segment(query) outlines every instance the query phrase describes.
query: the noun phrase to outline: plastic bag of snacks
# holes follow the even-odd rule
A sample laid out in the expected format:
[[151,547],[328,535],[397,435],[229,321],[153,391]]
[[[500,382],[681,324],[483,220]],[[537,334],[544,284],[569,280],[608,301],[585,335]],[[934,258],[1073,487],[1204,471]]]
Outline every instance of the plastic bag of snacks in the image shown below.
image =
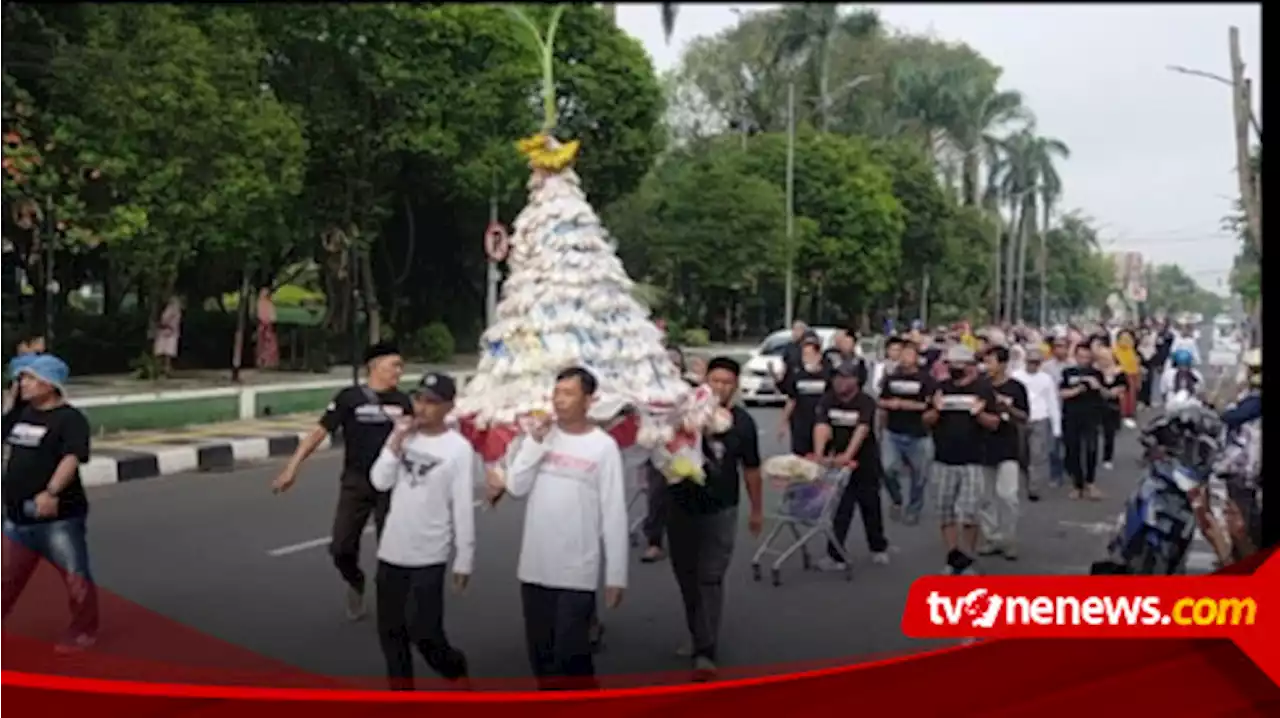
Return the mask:
[[800,456],[792,454],[771,457],[763,462],[762,474],[775,483],[783,486],[799,483],[810,483],[818,481],[822,476],[824,469],[820,464]]

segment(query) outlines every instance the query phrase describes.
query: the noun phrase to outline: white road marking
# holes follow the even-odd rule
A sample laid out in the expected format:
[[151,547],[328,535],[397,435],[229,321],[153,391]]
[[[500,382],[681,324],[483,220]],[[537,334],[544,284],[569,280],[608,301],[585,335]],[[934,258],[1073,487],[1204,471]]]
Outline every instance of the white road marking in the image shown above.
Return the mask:
[[[328,545],[331,541],[331,537],[327,536],[297,543],[270,550],[266,552],[269,557],[281,557]],[[477,508],[482,508],[486,503],[482,500],[477,500],[473,502],[473,506]],[[370,525],[365,528],[363,533],[366,535],[374,532],[374,527]]]

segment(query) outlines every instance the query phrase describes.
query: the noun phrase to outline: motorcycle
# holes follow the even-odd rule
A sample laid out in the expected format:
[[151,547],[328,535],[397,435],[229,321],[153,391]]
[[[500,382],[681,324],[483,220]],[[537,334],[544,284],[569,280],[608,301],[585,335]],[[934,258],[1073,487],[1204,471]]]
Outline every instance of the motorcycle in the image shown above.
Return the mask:
[[1196,530],[1202,523],[1212,461],[1218,452],[1221,425],[1216,414],[1186,393],[1180,392],[1166,407],[1165,412],[1148,426],[1143,436],[1145,470],[1137,488],[1127,500],[1115,534],[1107,546],[1107,559],[1092,564],[1092,575],[1173,575],[1181,572]]

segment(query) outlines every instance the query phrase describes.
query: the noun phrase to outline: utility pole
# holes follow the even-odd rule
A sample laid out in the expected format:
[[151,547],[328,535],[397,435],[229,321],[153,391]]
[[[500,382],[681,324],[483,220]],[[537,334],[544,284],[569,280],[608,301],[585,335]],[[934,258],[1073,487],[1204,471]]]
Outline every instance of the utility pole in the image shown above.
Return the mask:
[[[1239,29],[1233,25],[1229,30],[1229,46],[1231,69],[1231,82],[1233,93],[1233,114],[1237,161],[1237,174],[1248,231],[1257,251],[1258,258],[1262,257],[1262,222],[1260,201],[1261,187],[1261,176],[1254,174],[1251,159],[1249,130],[1252,117],[1251,81],[1245,77],[1245,64],[1241,55]],[[1259,344],[1261,341],[1261,301],[1256,303],[1254,320]],[[1262,132],[1258,127],[1259,141]]]
[[361,345],[359,327],[360,297],[357,269],[359,257],[354,237],[348,237],[348,278],[350,285],[349,331],[351,368],[353,385],[359,385],[359,372],[361,361]]
[[790,327],[794,320],[794,196],[795,127],[795,83],[791,80],[788,84],[787,135],[786,174],[786,222],[785,226],[786,242],[785,309],[785,319],[784,326]]

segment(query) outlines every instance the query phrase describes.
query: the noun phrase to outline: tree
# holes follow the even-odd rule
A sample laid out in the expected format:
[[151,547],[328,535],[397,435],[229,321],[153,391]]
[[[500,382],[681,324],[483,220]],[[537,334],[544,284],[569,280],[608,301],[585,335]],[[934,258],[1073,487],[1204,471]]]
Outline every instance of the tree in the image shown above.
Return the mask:
[[1199,313],[1209,318],[1221,312],[1224,305],[1223,298],[1203,288],[1177,264],[1162,264],[1147,268],[1146,281],[1148,296],[1148,305],[1157,311],[1172,315],[1184,312]]
[[103,183],[109,199],[99,211],[87,210],[83,220],[90,235],[103,240],[115,268],[144,287],[154,309],[175,289],[179,271],[201,251],[255,257],[271,252],[280,236],[274,223],[281,205],[299,190],[304,146],[298,123],[259,81],[260,50],[252,19],[241,13],[212,9],[198,25],[183,7],[155,5],[143,8],[103,5],[83,8],[84,43],[63,47],[53,60],[50,104],[58,109],[52,144],[73,149],[72,167],[84,168],[89,178]]

